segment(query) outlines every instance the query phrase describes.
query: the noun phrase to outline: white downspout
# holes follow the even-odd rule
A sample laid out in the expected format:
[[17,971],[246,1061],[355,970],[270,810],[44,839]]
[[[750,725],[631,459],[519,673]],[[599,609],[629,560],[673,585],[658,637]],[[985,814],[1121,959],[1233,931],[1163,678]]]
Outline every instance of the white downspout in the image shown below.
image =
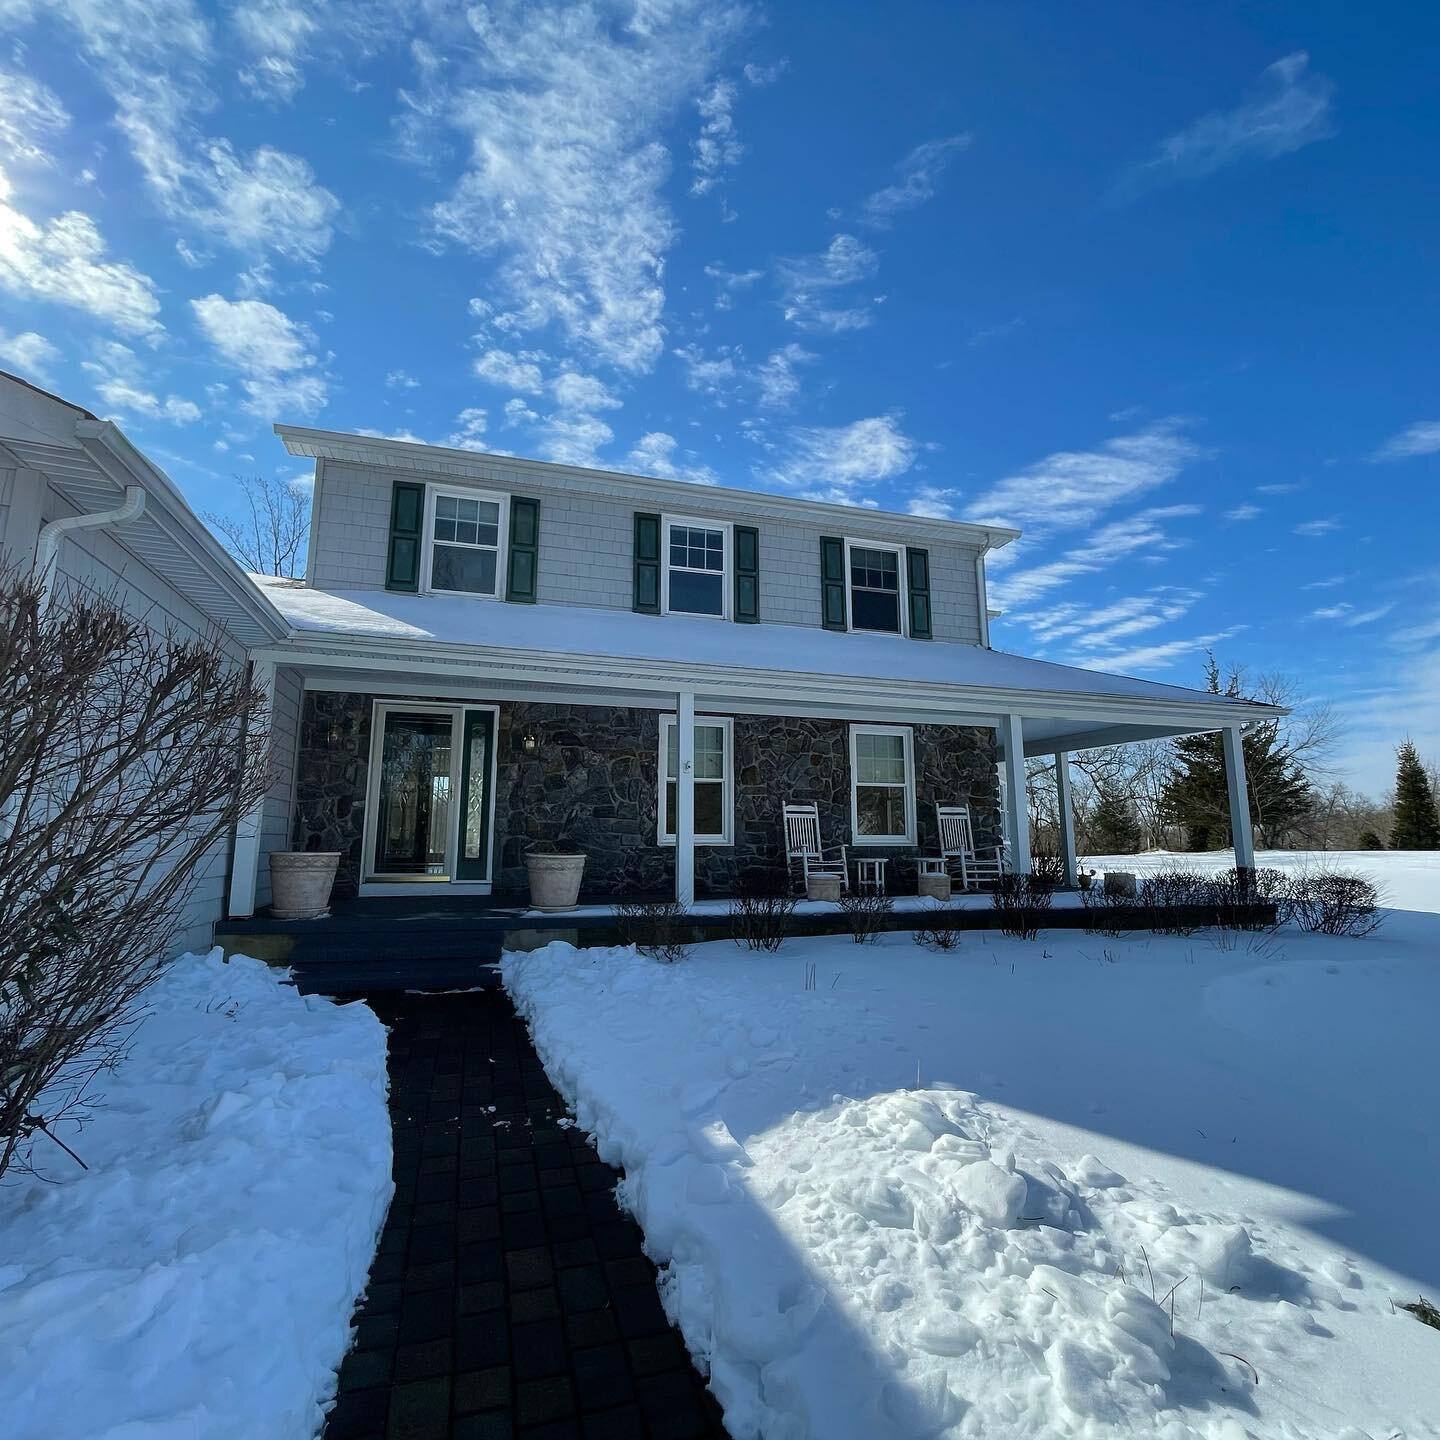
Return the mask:
[[126,485],[124,502],[113,510],[66,516],[50,521],[41,528],[36,544],[35,570],[42,587],[39,606],[42,615],[48,609],[53,590],[53,573],[61,540],[66,534],[77,531],[104,528],[123,524],[138,518],[145,510],[146,492],[142,486]]

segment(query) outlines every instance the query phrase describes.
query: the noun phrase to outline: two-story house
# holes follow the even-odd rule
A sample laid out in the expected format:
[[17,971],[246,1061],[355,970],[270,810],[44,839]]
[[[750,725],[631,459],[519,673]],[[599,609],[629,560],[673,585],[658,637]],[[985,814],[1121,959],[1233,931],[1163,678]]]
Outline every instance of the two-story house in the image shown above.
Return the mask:
[[1068,820],[1065,753],[1079,748],[1202,730],[1223,730],[1231,766],[1238,864],[1253,864],[1239,737],[1244,726],[1272,709],[1177,687],[1000,653],[989,646],[985,559],[1017,531],[284,425],[275,428],[291,454],[315,459],[313,524],[304,581],[256,580],[287,634],[250,652],[258,676],[274,695],[277,788],[237,837],[229,902],[232,916],[250,915],[265,898],[265,854],[274,847],[341,851],[341,892],[524,895],[526,846],[537,840],[568,840],[586,853],[585,892],[597,898],[633,893],[726,894],[741,876],[783,861],[782,803],[815,801],[827,842],[848,844],[855,856],[892,856],[892,879],[936,847],[935,806],[968,802],[982,845],[1008,835],[1012,867],[1029,869],[1024,758],[1055,755]]

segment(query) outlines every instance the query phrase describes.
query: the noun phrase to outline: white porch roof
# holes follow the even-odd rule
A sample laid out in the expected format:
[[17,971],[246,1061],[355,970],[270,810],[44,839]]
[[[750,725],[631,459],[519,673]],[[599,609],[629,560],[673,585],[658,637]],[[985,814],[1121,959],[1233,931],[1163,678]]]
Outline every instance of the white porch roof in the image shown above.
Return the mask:
[[362,686],[355,669],[418,683],[474,685],[482,674],[497,695],[522,692],[534,699],[579,687],[601,700],[672,706],[677,688],[695,689],[700,707],[755,713],[796,713],[996,724],[1002,714],[1021,714],[1027,755],[1246,724],[1279,712],[1277,708],[1162,683],[1048,662],[976,646],[772,624],[744,625],[686,616],[657,617],[594,607],[500,604],[462,597],[405,595],[382,590],[318,591],[298,582],[252,577],[293,629],[289,641],[269,653],[277,662],[302,666],[313,684]]

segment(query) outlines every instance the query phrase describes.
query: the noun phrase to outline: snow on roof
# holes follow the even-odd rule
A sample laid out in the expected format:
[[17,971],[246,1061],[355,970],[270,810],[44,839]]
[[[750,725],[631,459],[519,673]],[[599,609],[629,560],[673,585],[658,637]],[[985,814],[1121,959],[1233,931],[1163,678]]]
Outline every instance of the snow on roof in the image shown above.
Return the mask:
[[969,644],[911,641],[887,635],[833,632],[814,627],[772,624],[745,625],[692,616],[652,616],[599,607],[503,604],[461,596],[400,594],[381,590],[319,591],[294,580],[251,576],[300,636],[355,636],[444,645],[491,646],[566,655],[696,664],[838,677],[1179,702],[1237,704],[1233,697],[1037,660]]

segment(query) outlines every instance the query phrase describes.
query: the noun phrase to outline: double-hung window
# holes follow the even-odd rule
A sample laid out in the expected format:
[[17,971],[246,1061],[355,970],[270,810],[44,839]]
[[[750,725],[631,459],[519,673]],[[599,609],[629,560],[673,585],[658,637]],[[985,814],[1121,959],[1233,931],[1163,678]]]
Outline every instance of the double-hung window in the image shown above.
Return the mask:
[[846,555],[850,608],[850,629],[902,634],[902,553],[899,548],[868,542],[846,541]]
[[501,594],[503,552],[501,543],[507,507],[503,496],[434,489],[430,497],[427,554],[427,590],[462,593],[494,598]]
[[910,729],[903,727],[869,726],[851,726],[852,835],[855,844],[915,844],[913,765]]
[[[694,728],[694,837],[697,844],[726,845],[732,844],[733,822],[733,727],[729,717],[697,717]],[[662,783],[660,789],[659,841],[663,844],[675,843],[679,764],[678,749],[679,732],[674,714],[661,716],[660,753]]]
[[663,542],[665,611],[725,618],[729,613],[730,527],[721,523],[665,517]]

